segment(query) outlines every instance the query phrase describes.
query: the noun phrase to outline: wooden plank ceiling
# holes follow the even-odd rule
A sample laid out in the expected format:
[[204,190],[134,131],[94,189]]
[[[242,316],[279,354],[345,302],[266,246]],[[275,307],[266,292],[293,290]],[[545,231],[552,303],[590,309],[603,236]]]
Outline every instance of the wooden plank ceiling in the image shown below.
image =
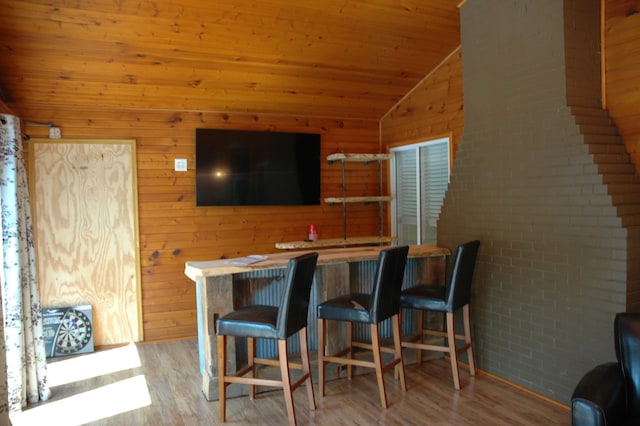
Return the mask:
[[143,109],[263,113],[349,118],[379,119],[460,44],[458,0],[174,0],[170,1],[120,0],[4,0],[0,20],[0,93],[4,101],[18,112],[21,104],[33,107],[59,105],[111,109]]

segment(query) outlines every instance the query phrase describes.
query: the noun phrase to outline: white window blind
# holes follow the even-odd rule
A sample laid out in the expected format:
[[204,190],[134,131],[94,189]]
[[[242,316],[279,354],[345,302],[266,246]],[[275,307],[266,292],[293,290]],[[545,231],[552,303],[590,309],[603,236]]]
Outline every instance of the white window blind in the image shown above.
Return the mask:
[[436,243],[437,233],[437,223],[449,181],[449,142],[447,138],[392,149],[394,153],[392,183],[394,187],[395,199],[394,206],[392,210],[394,230],[400,244],[427,244]]
[[396,219],[398,240],[400,244],[416,244],[416,239],[419,213],[418,210],[418,199],[417,156],[417,150],[402,150],[395,153],[394,157],[396,164],[396,189],[395,193],[396,207]]

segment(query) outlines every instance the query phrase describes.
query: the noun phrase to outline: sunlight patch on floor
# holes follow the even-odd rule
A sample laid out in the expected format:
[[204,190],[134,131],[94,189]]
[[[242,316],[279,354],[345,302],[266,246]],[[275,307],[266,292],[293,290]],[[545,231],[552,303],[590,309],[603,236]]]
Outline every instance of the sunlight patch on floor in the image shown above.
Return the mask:
[[151,405],[151,400],[144,374],[140,375],[60,400],[42,404],[11,416],[12,426],[30,426],[40,424],[50,426],[62,425],[67,426],[80,425],[106,418],[119,414]]
[[48,383],[51,388],[62,385],[105,375],[134,368],[141,367],[141,362],[135,344],[132,343],[126,346],[97,352],[91,354],[73,357],[58,361],[50,361],[47,366],[48,374]]

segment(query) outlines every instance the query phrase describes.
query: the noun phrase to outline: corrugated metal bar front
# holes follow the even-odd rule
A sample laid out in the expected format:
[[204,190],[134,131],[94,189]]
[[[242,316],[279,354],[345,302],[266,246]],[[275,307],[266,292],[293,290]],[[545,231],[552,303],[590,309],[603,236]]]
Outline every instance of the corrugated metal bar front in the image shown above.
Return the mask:
[[[252,304],[261,304],[275,306],[279,306],[284,288],[286,269],[274,269],[270,270],[262,270],[234,275],[234,309]],[[349,263],[350,287],[352,292],[371,293],[377,267],[377,261],[364,261]],[[315,276],[311,294],[308,316],[308,333],[309,351],[317,351],[317,328],[316,307],[319,302]],[[258,357],[277,358],[277,346],[275,341],[268,339],[257,339],[256,349]],[[407,262],[403,284],[403,288],[410,287],[415,281],[416,267],[416,260],[409,258]],[[370,341],[370,335],[369,326],[365,324],[354,324],[354,339],[361,341]],[[411,333],[414,326],[414,315],[406,311],[403,320],[403,334]],[[246,339],[236,339],[236,352],[238,360],[246,361]],[[382,338],[392,338],[391,321],[387,320],[380,324],[380,333]],[[289,339],[289,353],[299,353],[299,338],[295,335]]]

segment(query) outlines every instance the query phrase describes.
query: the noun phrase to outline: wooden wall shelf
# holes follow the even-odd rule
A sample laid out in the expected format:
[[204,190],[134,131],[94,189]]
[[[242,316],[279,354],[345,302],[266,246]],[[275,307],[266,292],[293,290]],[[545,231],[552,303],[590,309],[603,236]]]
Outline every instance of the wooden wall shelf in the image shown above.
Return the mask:
[[362,196],[358,197],[328,197],[323,200],[328,204],[356,203],[362,202],[366,203],[371,202],[388,202],[392,200],[393,196]]
[[392,158],[392,154],[357,154],[339,153],[335,153],[327,156],[328,163],[332,163],[336,161],[353,162],[369,163],[370,162],[384,160],[388,160]]
[[368,245],[386,245],[398,240],[394,237],[353,237],[345,239],[340,238],[330,239],[323,239],[315,241],[309,241],[301,240],[303,241],[280,242],[275,244],[276,248],[289,250],[294,249],[319,248],[324,247],[338,247],[345,246]]
[[[361,153],[335,153],[327,156],[327,161],[331,164],[335,162],[341,162],[342,170],[342,197],[328,197],[324,199],[325,203],[330,204],[341,204],[343,211],[343,237],[341,245],[376,244],[389,243],[398,239],[396,238],[383,236],[383,219],[382,215],[384,202],[390,202],[393,196],[382,195],[383,191],[382,184],[382,161],[390,160],[393,154],[375,153],[377,154]],[[375,237],[369,237],[349,238],[347,230],[347,204],[352,203],[371,203],[373,202],[378,203],[379,209],[379,235]],[[374,162],[378,162],[378,172],[379,194],[374,196],[347,196],[347,183],[345,162],[357,162],[367,164]]]
[[[382,203],[391,201],[393,197],[388,195],[366,196],[360,196],[350,197],[346,196],[346,177],[345,162],[357,162],[366,164],[377,161],[378,165],[379,193],[382,194],[382,172],[381,161],[392,159],[392,154],[364,154],[342,153],[335,153],[327,156],[327,161],[331,164],[338,161],[342,163],[342,183],[343,197],[330,197],[324,198],[324,202],[328,204],[341,204],[343,208],[343,238],[318,240],[319,241],[302,241],[280,242],[275,244],[276,248],[289,250],[290,249],[315,248],[322,247],[342,247],[362,245],[386,245],[398,240],[396,237],[383,236],[382,211]],[[379,204],[379,222],[380,236],[355,237],[349,238],[347,235],[347,204],[354,203],[372,203],[374,202]]]

